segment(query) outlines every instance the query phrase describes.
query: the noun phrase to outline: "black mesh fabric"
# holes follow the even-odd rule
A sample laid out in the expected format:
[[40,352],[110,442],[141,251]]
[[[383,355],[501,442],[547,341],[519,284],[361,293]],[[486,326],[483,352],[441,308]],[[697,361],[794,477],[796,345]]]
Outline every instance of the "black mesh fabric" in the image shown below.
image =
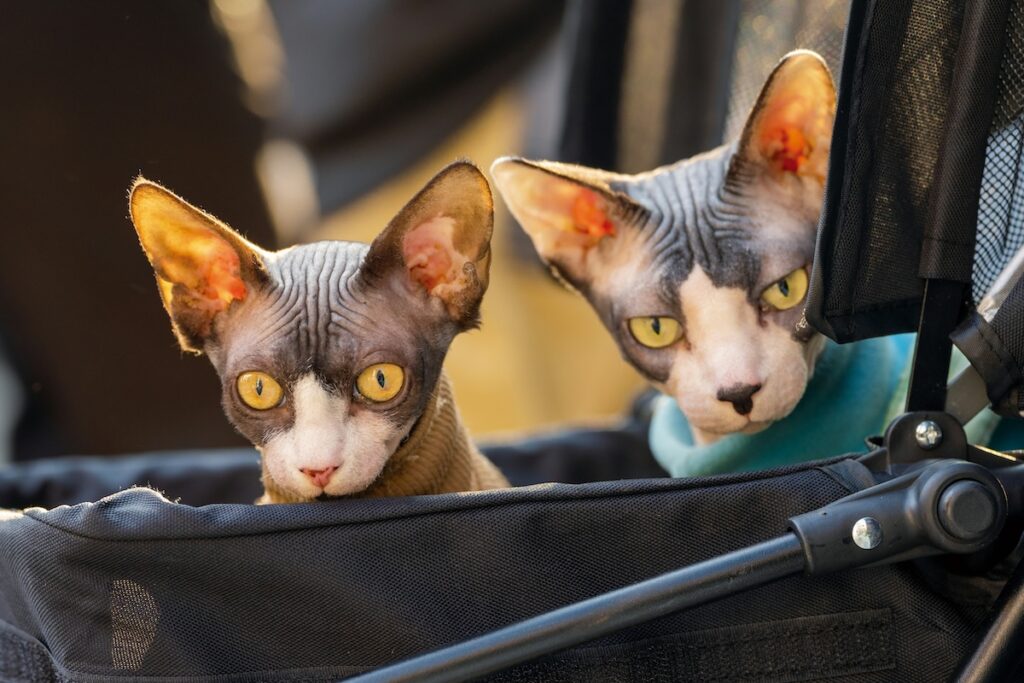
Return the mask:
[[1024,5],[1015,1],[1010,8],[1004,41],[1004,54],[1000,70],[996,105],[989,136],[979,206],[973,284],[973,295],[976,302],[986,294],[999,274],[1024,244],[1024,183],[1021,178],[1024,156]]
[[[1024,184],[1022,180],[1024,152],[1024,3],[1014,1],[1010,8],[1006,28],[996,103],[989,134],[980,197],[973,291],[975,300],[980,300],[1024,244]],[[956,332],[955,342],[985,378],[989,396],[997,410],[1004,415],[1019,417],[1024,405],[1024,281],[1018,281],[990,321],[975,315]]]
[[849,341],[916,329],[923,284],[917,273],[928,212],[928,198],[942,140],[964,3],[956,0],[888,0],[880,2],[858,0],[852,3],[840,80],[839,104],[833,138],[828,184],[807,312],[809,322],[836,341]]
[[851,7],[823,218],[807,311],[808,320],[834,340],[849,341],[917,329],[925,277],[968,283],[976,304],[1024,243],[1024,193],[1020,180],[1024,135],[1024,10],[1019,0],[972,4],[961,0],[886,1],[856,0]]
[[[860,465],[843,460],[806,464],[786,470],[691,480],[651,479],[579,485],[550,484],[485,493],[257,507],[194,499],[198,507],[170,502],[151,489],[129,489],[97,502],[7,514],[0,523],[0,681],[184,680],[189,677],[220,676],[229,681],[328,681],[476,635],[515,621],[780,534],[788,517],[840,498],[867,478]],[[795,578],[634,628],[496,676],[495,681],[578,681],[765,680],[933,681],[946,679],[969,646],[975,620],[931,591],[906,566],[860,570],[822,578]],[[72,462],[52,476],[73,500],[74,482],[85,479]],[[234,465],[200,471],[206,479],[249,477],[235,457]]]
[[[1024,2],[1010,2],[1001,38],[1002,45],[994,107],[987,130],[983,169],[978,196],[976,247],[974,252],[972,290],[974,301],[980,301],[1024,244],[1024,184],[1021,180],[1024,154]],[[1018,282],[990,320],[974,313],[953,333],[954,341],[985,379],[989,397],[997,411],[1005,415],[1019,416],[1024,404],[1024,392],[1021,385],[1024,374],[1024,282]]]
[[[1004,343],[1018,370],[1024,372],[1024,280],[1020,280],[1016,285],[991,322],[992,328]],[[1024,407],[1020,406],[1018,410]]]

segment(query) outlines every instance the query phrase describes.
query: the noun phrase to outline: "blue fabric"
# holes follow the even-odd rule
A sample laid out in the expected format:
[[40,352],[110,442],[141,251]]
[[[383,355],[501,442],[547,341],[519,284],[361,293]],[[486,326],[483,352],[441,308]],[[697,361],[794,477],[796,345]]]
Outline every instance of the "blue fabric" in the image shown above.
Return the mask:
[[756,470],[865,450],[865,437],[882,433],[887,424],[891,403],[911,357],[914,335],[906,334],[841,345],[828,341],[802,399],[790,415],[757,434],[730,434],[707,446],[695,446],[690,427],[674,400],[666,395],[656,399],[649,433],[651,449],[658,462],[674,477],[698,476],[727,472]]
[[1024,449],[1024,420],[1004,418],[999,423],[993,435],[988,444],[990,448],[1001,451],[1017,450]]

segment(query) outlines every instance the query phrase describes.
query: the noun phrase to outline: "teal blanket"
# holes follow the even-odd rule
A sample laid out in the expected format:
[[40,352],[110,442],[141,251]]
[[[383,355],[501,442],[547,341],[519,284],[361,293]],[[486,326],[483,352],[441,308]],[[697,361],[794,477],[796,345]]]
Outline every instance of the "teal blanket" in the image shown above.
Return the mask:
[[[847,453],[866,451],[865,438],[883,433],[887,424],[902,410],[915,335],[906,334],[841,345],[828,341],[802,399],[790,415],[757,434],[731,434],[709,445],[695,446],[689,425],[672,397],[661,396],[656,399],[649,434],[651,450],[658,461],[674,478],[763,469]],[[968,436],[972,443],[1003,449],[1024,448],[1024,423],[1014,420],[1003,420],[986,410],[967,425]],[[957,353],[950,374],[958,372],[967,362]]]

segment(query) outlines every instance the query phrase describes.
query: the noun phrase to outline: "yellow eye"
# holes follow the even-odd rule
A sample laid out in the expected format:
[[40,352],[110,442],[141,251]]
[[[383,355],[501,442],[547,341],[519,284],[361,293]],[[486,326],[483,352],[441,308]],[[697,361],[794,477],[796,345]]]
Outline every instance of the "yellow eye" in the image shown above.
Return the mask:
[[395,397],[402,388],[404,380],[404,372],[400,366],[390,363],[380,363],[369,366],[360,373],[356,383],[359,394],[373,402],[385,402]]
[[765,289],[761,296],[762,302],[778,310],[786,310],[795,306],[803,300],[808,288],[808,277],[805,268],[798,268]]
[[237,388],[239,395],[246,405],[257,410],[267,410],[280,404],[283,393],[282,387],[274,378],[265,373],[257,371],[250,371],[240,374],[237,381]]
[[682,335],[681,324],[673,318],[662,316],[652,316],[650,317],[638,317],[630,319],[628,323],[630,331],[636,341],[646,347],[656,349],[667,347],[680,339]]

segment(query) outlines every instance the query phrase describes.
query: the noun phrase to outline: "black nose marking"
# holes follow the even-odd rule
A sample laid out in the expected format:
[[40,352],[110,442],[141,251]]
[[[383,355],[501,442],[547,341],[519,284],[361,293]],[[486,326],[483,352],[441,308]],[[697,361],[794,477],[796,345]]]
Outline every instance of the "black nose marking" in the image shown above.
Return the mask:
[[720,388],[717,393],[718,400],[732,403],[737,413],[741,415],[747,415],[752,411],[753,403],[752,398],[754,394],[762,388],[762,384],[737,384],[730,387],[724,388]]

